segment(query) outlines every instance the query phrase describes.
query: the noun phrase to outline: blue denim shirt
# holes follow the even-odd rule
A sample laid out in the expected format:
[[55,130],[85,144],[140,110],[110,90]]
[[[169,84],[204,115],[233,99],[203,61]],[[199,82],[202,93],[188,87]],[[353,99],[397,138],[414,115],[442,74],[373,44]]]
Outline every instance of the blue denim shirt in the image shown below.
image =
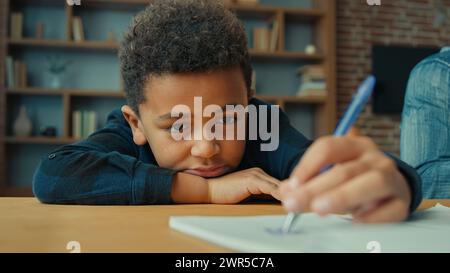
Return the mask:
[[429,199],[441,199],[450,198],[450,48],[444,48],[440,53],[429,57],[418,64],[412,71],[408,85],[402,117],[401,134],[401,158],[417,170],[422,179],[422,187],[423,197]]
[[[174,170],[159,167],[151,150],[148,145],[139,146],[134,143],[131,130],[120,109],[115,109],[108,117],[106,126],[91,135],[85,140],[72,144],[63,146],[43,157],[33,177],[33,190],[36,197],[43,203],[71,204],[172,204],[171,196],[172,182]],[[288,178],[293,169],[312,142],[292,127],[286,114],[280,111],[279,120],[279,146],[274,152],[261,151],[261,140],[247,140],[244,155],[237,170],[259,167],[268,174],[280,180]],[[411,211],[415,209],[421,201],[420,186],[420,178],[413,168],[398,159],[394,158],[400,171],[404,174],[410,186],[412,194]],[[257,107],[268,104],[253,98],[250,103]],[[271,111],[267,111],[269,122]]]

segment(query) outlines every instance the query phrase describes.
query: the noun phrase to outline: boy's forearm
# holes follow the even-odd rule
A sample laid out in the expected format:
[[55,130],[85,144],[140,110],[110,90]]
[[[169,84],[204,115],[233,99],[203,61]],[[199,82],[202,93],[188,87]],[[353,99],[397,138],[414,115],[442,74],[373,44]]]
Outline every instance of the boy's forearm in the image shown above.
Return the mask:
[[180,172],[178,172],[174,177],[172,185],[172,191],[171,195],[172,199],[175,203],[189,203],[193,204],[204,203],[209,203],[209,196],[208,185],[207,180],[202,177]]

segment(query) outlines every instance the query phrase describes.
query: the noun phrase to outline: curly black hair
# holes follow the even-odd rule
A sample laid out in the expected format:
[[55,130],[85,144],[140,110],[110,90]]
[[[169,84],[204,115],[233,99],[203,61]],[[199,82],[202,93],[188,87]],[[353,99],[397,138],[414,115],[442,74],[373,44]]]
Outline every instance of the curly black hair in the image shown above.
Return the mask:
[[151,76],[169,74],[191,72],[205,72],[240,66],[248,92],[251,92],[252,70],[249,53],[247,47],[247,38],[243,25],[233,13],[227,9],[221,1],[217,0],[153,0],[144,10],[135,16],[129,29],[125,34],[119,50],[119,55],[124,86],[128,104],[139,117],[138,105],[145,103],[144,87]]

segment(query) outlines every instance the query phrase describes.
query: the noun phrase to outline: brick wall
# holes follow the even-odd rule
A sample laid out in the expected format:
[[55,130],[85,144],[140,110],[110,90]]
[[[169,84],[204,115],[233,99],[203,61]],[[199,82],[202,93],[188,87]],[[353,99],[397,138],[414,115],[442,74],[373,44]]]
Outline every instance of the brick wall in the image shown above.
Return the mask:
[[[382,5],[378,7],[367,5],[366,0],[337,0],[337,42],[338,98],[338,116],[341,116],[353,93],[357,86],[371,70],[371,44],[423,46],[436,46],[440,47],[450,44],[450,0],[381,0]],[[371,137],[378,143],[383,150],[399,154],[400,127],[400,116],[373,115],[370,104],[356,124],[362,133]],[[434,27],[433,22],[437,8],[446,10],[447,16],[443,24],[439,27]]]

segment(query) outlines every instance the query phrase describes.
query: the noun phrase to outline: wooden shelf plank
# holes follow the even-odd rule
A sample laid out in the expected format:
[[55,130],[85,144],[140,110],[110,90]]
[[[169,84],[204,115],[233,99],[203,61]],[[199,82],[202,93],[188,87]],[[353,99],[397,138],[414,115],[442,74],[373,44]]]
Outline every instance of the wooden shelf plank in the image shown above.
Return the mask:
[[87,90],[75,89],[57,89],[34,87],[19,87],[15,88],[8,88],[6,91],[7,94],[27,95],[48,96],[61,96],[65,94],[76,97],[110,97],[125,98],[125,94],[121,91],[107,90],[97,90],[93,89],[91,90],[85,89]]
[[56,137],[43,137],[39,136],[31,137],[22,137],[8,136],[5,138],[5,142],[9,144],[53,144],[57,145],[62,144],[69,144],[75,142],[76,140],[72,138]]
[[75,97],[100,97],[119,98],[125,98],[125,96],[124,92],[118,91],[100,91],[92,90],[88,91],[84,90],[73,90],[69,91],[70,96]]
[[7,41],[10,46],[28,46],[45,47],[68,48],[88,49],[109,50],[114,50],[112,51],[118,50],[118,44],[107,41],[88,41],[78,42],[65,40],[36,39],[32,38],[12,39],[9,38]]
[[[123,91],[93,90],[69,89],[51,89],[31,87],[24,87],[22,88],[10,88],[6,90],[6,94],[33,95],[38,95],[45,96],[49,95],[54,96],[61,96],[65,94],[69,94],[69,96],[78,97],[104,97],[121,98],[125,98],[125,95]],[[258,98],[269,101],[282,101],[286,103],[295,103],[316,104],[325,103],[327,98],[323,96],[307,96],[303,97],[293,96],[262,95],[257,95],[257,99]]]
[[256,95],[257,98],[270,102],[274,102],[281,101],[285,103],[283,104],[321,104],[325,103],[327,98],[323,96],[306,96],[302,97],[292,96],[282,96],[262,95]]
[[[230,10],[234,10],[239,12],[254,13],[264,13],[268,14],[277,12],[279,10],[291,14],[306,16],[311,17],[319,17],[325,15],[324,11],[317,7],[309,8],[295,8],[256,4],[258,5],[233,4],[229,4],[225,6]],[[105,8],[110,7],[119,7],[123,8],[128,7],[133,8],[141,6],[144,7],[149,4],[152,0],[82,0],[84,7],[101,7]],[[44,3],[51,4],[60,4],[62,0],[45,0]],[[32,4],[36,2],[36,0],[15,0],[22,3]]]
[[243,17],[257,17],[274,15],[278,12],[284,13],[288,17],[291,19],[312,20],[318,19],[324,16],[326,14],[323,10],[316,8],[288,8],[272,6],[262,5],[232,5],[226,6],[231,10],[235,12]]
[[13,95],[26,95],[45,96],[62,96],[63,94],[60,90],[56,90],[43,88],[29,87],[13,87],[15,88],[10,88],[6,89],[6,94]]
[[[90,41],[78,42],[62,40],[50,40],[42,39],[24,38],[22,39],[8,39],[8,44],[12,46],[25,46],[48,47],[75,49],[107,50],[117,51],[119,47],[118,44],[106,41]],[[275,52],[254,50],[255,49],[249,49],[250,54],[252,58],[270,58],[279,59],[312,60],[319,61],[325,58],[320,54],[307,54],[303,52],[298,52],[276,51]]]
[[[61,96],[65,94],[76,97],[106,97],[125,98],[125,95],[123,91],[92,90],[70,89],[51,89],[31,87],[25,87],[23,88],[10,88],[6,90],[6,94],[40,95],[44,96],[49,95],[54,95]],[[287,103],[323,103],[326,101],[326,97],[320,96],[307,96],[303,97],[291,96],[264,95],[257,95],[258,98],[269,101],[277,101],[281,100]]]
[[[261,5],[229,4],[225,6],[231,10],[245,16],[248,15],[252,16],[254,15],[258,16],[263,15],[273,15],[278,11],[282,11],[290,16],[294,16],[309,19],[319,18],[325,15],[325,11],[317,7],[307,8],[297,8],[268,5]],[[86,8],[121,8],[119,9],[128,8],[145,7],[152,0],[83,0],[83,7]],[[61,2],[61,0],[46,0],[45,2],[48,4]],[[27,3],[34,3],[36,0],[20,0],[20,2]]]
[[28,5],[46,6],[56,6],[63,7],[66,5],[66,1],[54,0],[38,0],[40,1],[32,0],[11,0],[15,3],[13,4]]
[[267,51],[262,51],[251,49],[250,48],[250,53],[251,57],[260,58],[271,58],[299,60],[303,60],[320,61],[324,58],[321,54],[307,54],[303,52],[297,52],[277,51],[273,52]]

